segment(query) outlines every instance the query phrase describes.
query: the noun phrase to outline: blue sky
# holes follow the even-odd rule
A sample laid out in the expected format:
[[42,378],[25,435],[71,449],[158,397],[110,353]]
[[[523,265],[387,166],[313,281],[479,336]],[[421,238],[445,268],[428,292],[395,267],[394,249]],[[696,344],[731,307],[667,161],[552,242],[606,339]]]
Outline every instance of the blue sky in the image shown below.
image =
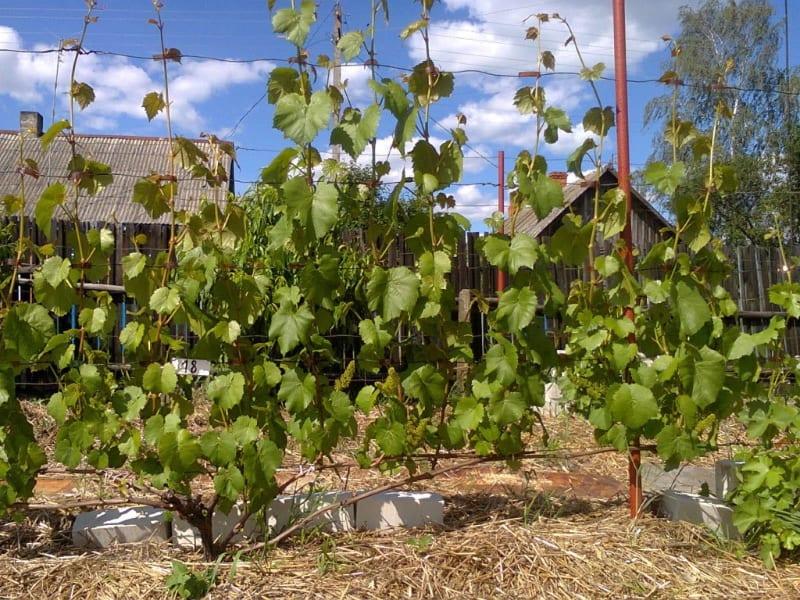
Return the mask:
[[[524,17],[535,12],[558,12],[571,22],[587,62],[613,64],[610,0],[553,0],[536,2],[483,0],[441,0],[432,12],[433,59],[447,70],[477,69],[509,75],[535,68],[535,45],[524,40]],[[272,108],[261,98],[270,68],[281,63],[276,60],[242,63],[185,58],[181,65],[170,64],[174,123],[179,134],[193,136],[209,131],[235,141],[238,150],[237,188],[240,192],[286,143],[271,127]],[[488,184],[497,179],[496,153],[503,148],[508,169],[518,151],[533,141],[533,123],[517,113],[511,102],[515,90],[526,83],[514,77],[493,77],[476,74],[458,74],[453,98],[436,106],[433,116],[446,127],[454,125],[456,113],[466,114],[471,147],[465,150],[465,184],[454,190],[459,209],[478,225],[496,203],[496,189]],[[292,47],[272,34],[265,0],[165,0],[166,44],[188,54],[231,59],[286,59]],[[151,60],[91,55],[80,58],[77,78],[94,85],[98,101],[75,119],[77,131],[139,135],[165,135],[163,120],[148,122],[140,106],[143,95],[160,87],[159,66]],[[59,90],[54,94],[58,56],[0,53],[0,129],[16,129],[19,110],[39,110],[47,123],[66,116],[66,85],[70,63],[67,54],[59,68]],[[60,39],[78,37],[84,12],[83,0],[6,0],[0,14],[0,47],[25,50],[57,47]],[[146,21],[153,16],[150,0],[101,0],[85,44],[87,48],[146,57],[158,52],[157,31]],[[699,0],[628,0],[629,78],[658,78],[665,55],[661,35],[675,32],[679,7]],[[401,42],[398,32],[418,16],[419,4],[410,0],[390,0],[390,24],[380,23],[378,35],[378,62],[409,68],[423,58],[419,42]],[[647,158],[652,133],[642,128],[642,111],[648,99],[664,90],[657,84],[630,84],[632,162],[635,169]],[[576,124],[592,101],[587,85],[577,77],[559,76],[544,79],[549,102],[567,109]],[[556,55],[556,71],[577,71],[574,50],[564,47],[565,31],[556,24],[546,24],[542,32],[543,47]],[[308,44],[310,55],[331,54],[332,0],[322,0]],[[351,101],[364,107],[370,101],[366,69],[356,65],[344,68]],[[585,138],[579,125],[547,152],[551,170],[564,170],[564,158]],[[342,0],[346,31],[367,26],[369,0]],[[800,18],[790,16],[793,65],[800,59]],[[377,145],[385,158],[393,124],[384,116]],[[600,90],[605,104],[614,104],[612,83],[603,83]],[[382,67],[381,77],[400,77],[401,71]],[[391,156],[395,171],[403,167],[398,157]],[[776,14],[783,16],[783,1],[776,1]],[[443,139],[446,132],[434,126],[433,135]],[[789,0],[790,10],[800,4],[800,0]],[[278,0],[279,8],[289,0]],[[613,146],[605,154],[611,159]]]

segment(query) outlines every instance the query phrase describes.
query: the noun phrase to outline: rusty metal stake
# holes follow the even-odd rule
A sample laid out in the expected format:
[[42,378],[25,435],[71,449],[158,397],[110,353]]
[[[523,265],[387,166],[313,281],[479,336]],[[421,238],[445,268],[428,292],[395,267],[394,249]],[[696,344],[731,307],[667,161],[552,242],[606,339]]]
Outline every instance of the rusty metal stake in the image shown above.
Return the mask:
[[[625,197],[626,209],[626,223],[621,235],[624,244],[623,259],[627,269],[632,273],[634,266],[631,219],[632,207],[630,176],[630,165],[627,76],[625,0],[613,0],[616,115],[618,166],[618,184]],[[643,501],[641,478],[641,463],[640,442],[637,436],[630,448],[628,471],[629,481],[629,501],[630,514],[633,519],[639,515]],[[630,319],[634,319],[633,307],[626,307],[625,316]],[[636,341],[632,334],[630,341]]]
[[[498,206],[497,210],[503,215],[505,221],[505,187],[504,183],[505,177],[504,160],[504,151],[500,150],[497,157],[498,163]],[[496,279],[496,296],[506,288],[506,273],[498,268]],[[505,229],[504,222],[501,226],[500,233],[503,234]]]

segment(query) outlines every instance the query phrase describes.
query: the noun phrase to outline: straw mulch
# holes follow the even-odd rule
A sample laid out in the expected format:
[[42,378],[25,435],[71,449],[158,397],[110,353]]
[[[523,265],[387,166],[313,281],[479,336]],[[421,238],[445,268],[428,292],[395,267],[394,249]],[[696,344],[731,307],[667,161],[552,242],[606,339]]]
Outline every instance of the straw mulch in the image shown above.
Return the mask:
[[[221,566],[217,585],[208,598],[357,598],[385,600],[395,598],[782,598],[800,598],[800,566],[786,565],[768,572],[756,558],[747,556],[733,543],[714,540],[700,528],[646,516],[632,523],[622,503],[592,503],[538,496],[525,500],[478,494],[449,497],[445,528],[437,530],[358,533],[328,537],[318,534],[239,563],[232,578],[229,563]],[[0,598],[89,598],[99,600],[125,598],[165,598],[171,559],[180,559],[199,571],[211,567],[197,556],[164,545],[144,545],[80,554],[73,550],[49,548],[34,538],[5,541],[0,566]]]

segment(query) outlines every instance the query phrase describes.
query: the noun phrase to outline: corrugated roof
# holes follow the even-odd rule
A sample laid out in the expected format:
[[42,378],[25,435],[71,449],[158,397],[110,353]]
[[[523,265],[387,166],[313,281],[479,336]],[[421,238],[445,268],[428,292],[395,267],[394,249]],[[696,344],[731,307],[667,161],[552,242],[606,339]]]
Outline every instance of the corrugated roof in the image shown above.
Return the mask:
[[[77,135],[76,151],[88,159],[110,165],[114,181],[94,197],[82,194],[79,210],[81,221],[96,223],[168,223],[170,218],[167,214],[154,221],[141,206],[132,202],[133,186],[138,180],[154,173],[165,174],[169,172],[169,159],[170,145],[168,138],[103,135]],[[16,131],[0,131],[0,196],[20,193],[19,165],[21,157],[34,159],[38,164],[41,173],[38,179],[25,177],[26,214],[32,215],[37,200],[44,189],[56,180],[64,180],[67,175],[67,166],[72,156],[71,148],[65,136],[56,137],[46,152],[42,151],[39,138],[25,135],[20,149],[20,134]],[[190,173],[177,166],[178,192],[176,207],[180,210],[197,211],[203,197],[212,198],[211,187],[202,179],[192,177]],[[192,140],[203,152],[211,153],[211,146],[207,140]],[[225,155],[223,165],[227,173],[231,172],[231,158]]]
[[[516,231],[528,233],[535,238],[542,234],[548,226],[565,213],[568,208],[589,188],[593,187],[598,178],[597,171],[587,173],[584,179],[567,184],[564,188],[564,205],[554,209],[540,221],[531,208],[523,208],[518,215],[516,225]],[[671,227],[670,223],[640,194],[634,189],[632,193],[633,197],[640,202],[660,220],[665,227]],[[605,167],[599,177],[609,173],[617,180],[617,173],[610,167]]]

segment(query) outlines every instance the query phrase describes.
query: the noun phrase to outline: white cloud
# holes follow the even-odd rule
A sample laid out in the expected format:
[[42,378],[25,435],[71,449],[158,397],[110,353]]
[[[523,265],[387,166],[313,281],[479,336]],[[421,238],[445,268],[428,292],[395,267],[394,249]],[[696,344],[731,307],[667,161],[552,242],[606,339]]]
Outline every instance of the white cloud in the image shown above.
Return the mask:
[[[613,33],[611,9],[608,0],[553,0],[533,6],[525,0],[508,0],[504,4],[492,0],[444,0],[445,8],[451,12],[462,11],[457,17],[448,19],[447,11],[434,12],[430,29],[431,56],[443,69],[459,71],[474,69],[515,76],[521,71],[536,70],[538,45],[524,38],[526,28],[535,24],[535,18],[523,21],[534,12],[558,13],[569,21],[585,60],[590,66],[600,61],[607,65],[606,74],[613,75]],[[457,111],[468,117],[467,131],[473,143],[492,148],[533,147],[535,118],[518,114],[512,102],[515,91],[533,80],[493,77],[478,73],[459,73],[457,79],[456,98],[463,97],[464,86],[472,89],[471,97],[458,105]],[[700,0],[662,0],[658,2],[628,2],[627,19],[628,63],[631,73],[640,68],[646,59],[663,50],[662,35],[675,29],[679,7],[688,4],[698,4]],[[569,112],[574,123],[579,123],[585,108],[592,100],[589,85],[574,75],[553,75],[541,79],[550,106],[556,106]],[[543,24],[540,36],[543,50],[551,50],[555,56],[556,72],[575,72],[581,68],[573,45],[564,46],[569,33],[562,23],[552,20]],[[560,155],[568,154],[567,147],[579,145],[585,135],[578,124],[572,134],[563,136],[548,152]],[[421,61],[426,57],[420,36],[413,36],[406,44],[412,61]],[[447,117],[446,124],[450,126],[455,122],[455,113]]]
[[373,94],[372,89],[368,86],[372,76],[370,67],[359,65],[344,65],[342,68],[342,81],[347,83],[346,90],[347,96],[353,104],[363,104],[371,102],[373,98]]
[[[43,55],[41,60],[34,62],[32,55],[20,54],[9,52],[1,52],[0,57],[0,72],[4,73],[0,80],[0,94],[6,94],[21,102],[33,102],[41,99],[41,91],[40,87],[48,75],[51,82],[54,78],[57,55]],[[0,47],[11,50],[23,50],[23,43],[21,36],[11,27],[0,26]],[[45,63],[49,63],[49,70]]]
[[[90,55],[79,57],[76,79],[93,86],[96,100],[76,117],[78,128],[106,131],[115,127],[119,118],[147,119],[141,103],[144,95],[151,91],[159,91],[164,87],[159,64],[150,61],[136,62],[124,57]],[[235,86],[264,80],[272,65],[265,61],[253,63],[236,63],[202,60],[187,60],[181,64],[169,62],[170,79],[171,115],[176,126],[196,136],[207,123],[200,110],[201,104]],[[58,54],[28,54],[0,53],[0,70],[4,75],[0,80],[0,95],[7,95],[21,103],[46,105],[52,96],[58,68],[57,113],[66,117],[68,80],[73,54],[65,53],[61,58],[62,64],[58,67]],[[24,49],[21,37],[12,28],[0,27],[0,48]]]
[[[588,63],[605,62],[608,66],[613,66],[613,27],[611,6],[609,0],[550,0],[532,7],[530,2],[522,0],[508,0],[499,9],[496,0],[444,0],[445,7],[451,11],[466,10],[470,18],[456,21],[437,21],[435,12],[432,27],[433,49],[450,52],[454,60],[465,62],[495,64],[506,72],[534,69],[536,59],[536,44],[524,40],[525,30],[536,23],[535,13],[558,13],[568,21]],[[659,37],[675,28],[680,7],[699,4],[699,0],[661,0],[657,2],[628,2],[626,13],[626,28],[629,68],[634,69],[650,54],[664,47]],[[542,25],[541,38],[543,49],[549,49],[555,54],[557,67],[575,67],[578,63],[573,46],[565,47],[563,43],[569,35],[561,23],[552,20]],[[467,54],[459,57],[452,52],[463,52]]]
[[496,189],[489,186],[474,185],[470,184],[456,187],[452,192],[456,202],[454,211],[468,218],[475,223],[479,223],[484,219],[490,217],[496,209],[497,202]]
[[[384,179],[391,182],[399,181],[404,169],[407,177],[413,175],[413,170],[409,153],[420,138],[414,138],[406,145],[407,153],[406,157],[401,156],[398,150],[392,147],[393,136],[389,135],[376,139],[376,161],[389,161],[390,171]],[[479,173],[487,164],[474,150],[482,151],[479,147],[473,146],[474,151],[467,148],[463,149],[465,156],[463,164],[465,173]],[[364,152],[358,156],[356,163],[363,166],[371,165],[372,148],[368,145]],[[429,142],[437,148],[446,140],[437,136],[430,136]],[[482,153],[490,162],[493,158],[482,152]]]
[[[513,98],[519,82],[512,80],[505,80],[490,87],[491,93],[468,101],[458,106],[458,112],[467,117],[466,130],[471,140],[484,147],[523,146],[531,146],[535,138],[535,117],[531,115],[521,115],[513,105]],[[581,102],[588,97],[588,90],[572,91],[570,86],[556,80],[552,80],[544,86],[549,105],[557,106],[567,111],[571,111],[578,107]],[[457,114],[451,114],[443,121],[446,126],[455,126]]]
[[[569,155],[587,139],[592,138],[598,145],[600,141],[598,136],[585,130],[582,123],[577,123],[572,128],[571,133],[559,132],[558,140],[553,144],[546,145],[547,154],[553,156],[564,157]],[[608,136],[605,141],[604,154],[608,157],[613,148],[614,141],[613,136]]]

